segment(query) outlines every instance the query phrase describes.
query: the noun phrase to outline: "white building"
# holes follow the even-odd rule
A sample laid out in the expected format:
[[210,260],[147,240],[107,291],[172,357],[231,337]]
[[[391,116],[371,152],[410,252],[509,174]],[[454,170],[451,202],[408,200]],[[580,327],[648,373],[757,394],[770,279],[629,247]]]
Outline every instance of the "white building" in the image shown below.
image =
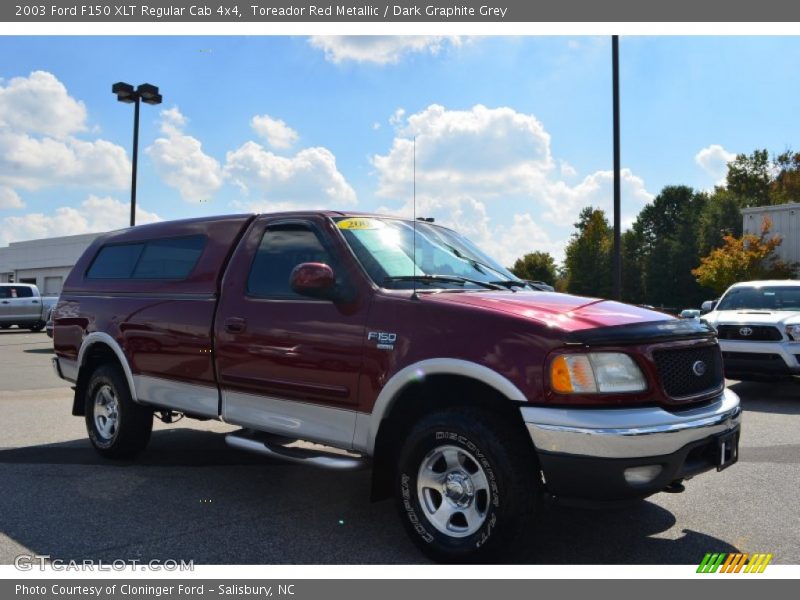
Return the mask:
[[60,294],[64,281],[74,265],[86,249],[101,233],[93,233],[79,235],[15,242],[6,247],[0,247],[0,282],[32,283],[37,285],[43,295],[55,295]]
[[776,253],[784,262],[800,262],[800,203],[790,203],[779,205],[746,208],[742,209],[743,219],[743,233],[760,235],[764,217],[768,217],[771,222],[770,235],[777,234],[782,238],[782,243],[776,248]]

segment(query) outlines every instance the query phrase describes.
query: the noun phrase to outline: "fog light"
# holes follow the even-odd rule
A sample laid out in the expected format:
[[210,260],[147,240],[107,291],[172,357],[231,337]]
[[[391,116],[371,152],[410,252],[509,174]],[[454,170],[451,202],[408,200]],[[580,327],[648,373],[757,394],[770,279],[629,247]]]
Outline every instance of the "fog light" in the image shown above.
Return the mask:
[[650,483],[662,472],[662,465],[648,465],[629,468],[624,471],[624,477],[627,483],[634,485],[640,485]]

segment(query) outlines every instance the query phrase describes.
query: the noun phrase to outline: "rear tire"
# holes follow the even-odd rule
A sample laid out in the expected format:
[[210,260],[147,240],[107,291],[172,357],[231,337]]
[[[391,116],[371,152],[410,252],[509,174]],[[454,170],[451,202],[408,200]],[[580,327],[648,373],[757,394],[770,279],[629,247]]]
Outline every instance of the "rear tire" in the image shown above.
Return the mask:
[[29,327],[30,331],[35,333],[40,331],[45,327],[45,323],[41,322],[39,322]]
[[145,448],[151,435],[153,420],[152,410],[133,401],[125,375],[117,365],[105,364],[97,368],[92,374],[86,387],[85,406],[85,420],[90,442],[103,457],[115,459],[126,459],[133,458]]
[[459,408],[433,413],[424,417],[412,428],[401,451],[395,489],[399,513],[410,537],[425,554],[440,563],[500,562],[520,547],[537,512],[541,493],[538,477],[539,468],[530,441],[524,438],[524,431],[491,412],[469,408]]

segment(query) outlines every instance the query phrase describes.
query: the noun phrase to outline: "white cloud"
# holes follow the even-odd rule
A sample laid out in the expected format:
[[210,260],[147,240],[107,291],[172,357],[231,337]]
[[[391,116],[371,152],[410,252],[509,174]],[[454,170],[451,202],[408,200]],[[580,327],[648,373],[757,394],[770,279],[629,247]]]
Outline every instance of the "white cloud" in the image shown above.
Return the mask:
[[87,141],[72,137],[61,139],[32,137],[26,133],[0,130],[0,183],[29,190],[37,190],[45,187],[63,185],[102,188],[125,188],[130,182],[131,167],[124,148],[102,139]]
[[[603,209],[608,217],[612,219],[613,203],[613,170],[599,171],[587,176],[579,183],[573,186],[561,181],[552,181],[548,184],[547,193],[542,199],[547,208],[542,215],[545,219],[555,223],[572,226],[580,210],[589,205]],[[623,228],[631,223],[642,208],[655,197],[647,191],[644,181],[627,168],[622,168],[621,173],[621,195],[624,200],[623,213]]]
[[244,191],[261,211],[291,208],[327,208],[356,204],[356,193],[337,168],[335,156],[325,147],[306,148],[291,157],[279,156],[265,149],[256,142],[248,141],[236,150],[227,153],[225,175]]
[[406,112],[404,108],[400,107],[399,106],[389,118],[389,123],[394,127],[398,127],[402,125],[404,117]]
[[25,205],[17,193],[11,188],[0,186],[0,209],[10,209],[23,208]]
[[201,143],[197,138],[184,134],[183,129],[188,121],[177,107],[161,111],[161,129],[163,136],[156,139],[146,152],[153,162],[156,171],[167,185],[176,189],[185,201],[198,201],[209,200],[223,184],[223,174],[221,165],[217,160],[203,152]]
[[291,147],[298,139],[298,133],[287,125],[283,120],[275,119],[266,114],[264,115],[255,115],[251,121],[252,128],[274,148],[279,149],[285,149]]
[[736,158],[736,154],[728,151],[719,144],[711,144],[698,152],[695,156],[695,162],[705,171],[714,178],[716,185],[724,184],[727,171],[727,165]]
[[348,61],[363,63],[385,64],[396,63],[407,54],[427,52],[431,54],[438,54],[445,46],[456,47],[462,45],[462,39],[457,36],[388,36],[374,35],[372,36],[312,36],[309,41],[312,46],[323,51],[327,60],[337,64]]
[[[85,233],[109,231],[129,226],[130,208],[128,202],[121,202],[109,197],[89,196],[79,207],[61,206],[51,214],[31,213],[20,216],[3,217],[0,232],[0,245],[15,241],[44,238]],[[144,210],[137,205],[136,222],[142,224],[161,220],[158,215]]]
[[86,110],[83,103],[71,97],[63,84],[52,73],[36,71],[29,76],[12,78],[5,86],[0,83],[0,183],[9,187],[36,190],[51,186],[78,186],[94,188],[123,188],[129,184],[131,167],[125,151],[122,147],[102,139],[84,140],[72,135],[86,130]]
[[577,170],[570,164],[564,160],[560,160],[559,163],[560,173],[562,177],[568,178],[572,178],[577,176]]
[[407,189],[413,177],[414,153],[414,137],[416,141],[416,177],[418,189],[433,190],[449,193],[460,191],[493,195],[524,192],[540,174],[551,169],[553,162],[550,152],[550,137],[536,117],[519,113],[508,107],[490,109],[480,104],[467,111],[448,110],[439,105],[432,105],[422,111],[407,118],[405,127],[401,127],[388,154],[373,156],[373,163],[379,174],[378,195],[392,197]]
[[[535,117],[506,107],[490,108],[478,105],[468,110],[450,110],[438,105],[432,105],[414,115],[395,117],[397,134],[386,154],[372,156],[372,162],[378,178],[377,196],[402,202],[401,208],[390,211],[410,216],[414,177],[414,138],[416,142],[416,187],[418,216],[429,216],[464,233],[506,264],[522,254],[534,250],[547,250],[560,260],[580,210],[587,205],[597,206],[611,213],[613,175],[612,171],[597,171],[574,183],[567,182],[578,175],[576,170],[564,161],[554,159],[551,152],[550,135]],[[628,169],[622,169],[623,223],[630,223],[642,207],[653,198],[642,180]]]
[[35,133],[57,138],[62,138],[86,129],[86,110],[84,104],[71,97],[64,86],[53,74],[43,71],[34,71],[27,77],[14,77],[4,87],[0,81],[0,129],[5,129]]

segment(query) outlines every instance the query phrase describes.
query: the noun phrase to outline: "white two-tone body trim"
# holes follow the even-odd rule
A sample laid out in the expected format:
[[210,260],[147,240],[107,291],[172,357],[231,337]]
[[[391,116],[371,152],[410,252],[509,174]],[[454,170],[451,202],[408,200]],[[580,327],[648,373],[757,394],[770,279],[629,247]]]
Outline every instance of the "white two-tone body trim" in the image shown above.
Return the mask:
[[128,383],[132,398],[137,401],[139,397],[136,389],[133,375],[125,353],[116,341],[109,334],[101,332],[92,332],[85,337],[80,348],[77,362],[78,368],[83,367],[87,351],[96,343],[104,343],[112,349],[117,357],[122,367]]
[[447,358],[438,358],[420,361],[404,368],[392,376],[379,394],[371,414],[358,413],[353,441],[353,448],[371,455],[374,451],[375,442],[381,422],[388,413],[400,391],[408,384],[424,380],[426,376],[438,374],[457,375],[477,380],[493,388],[509,400],[526,403],[526,397],[511,381],[490,368],[466,360]]
[[136,387],[137,397],[140,402],[184,412],[194,415],[219,418],[219,393],[216,386],[208,386],[187,383],[156,377],[141,375],[134,375],[133,377]]
[[57,376],[60,378],[73,383],[77,383],[78,371],[78,365],[77,361],[56,356],[52,358],[53,366]]
[[351,449],[356,419],[356,412],[297,401],[284,400],[266,396],[222,390],[222,417],[225,422],[262,431],[299,439],[317,442],[344,449]]
[[[152,376],[133,374],[124,351],[114,338],[104,332],[92,332],[84,338],[74,369],[75,382],[79,368],[83,366],[89,349],[96,343],[103,343],[113,350],[123,370],[133,399],[137,402],[214,418],[219,418],[219,394],[216,386],[208,386],[181,382]],[[69,379],[71,375],[69,362],[59,358],[59,365],[64,379]]]

